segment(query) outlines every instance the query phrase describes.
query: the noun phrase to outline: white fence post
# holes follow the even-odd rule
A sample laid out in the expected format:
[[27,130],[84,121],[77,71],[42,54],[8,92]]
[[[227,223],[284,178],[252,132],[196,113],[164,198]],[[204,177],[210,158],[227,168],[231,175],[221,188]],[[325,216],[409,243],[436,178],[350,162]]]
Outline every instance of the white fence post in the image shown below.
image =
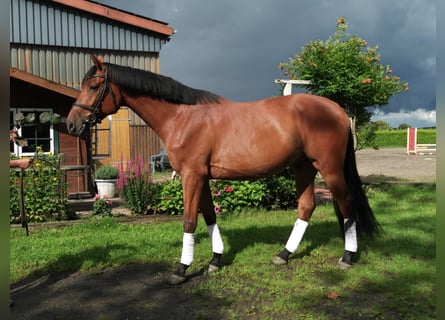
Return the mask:
[[310,80],[304,80],[284,79],[277,79],[276,78],[275,83],[280,84],[285,84],[284,90],[283,91],[283,95],[288,95],[292,94],[292,85],[311,85],[314,83]]

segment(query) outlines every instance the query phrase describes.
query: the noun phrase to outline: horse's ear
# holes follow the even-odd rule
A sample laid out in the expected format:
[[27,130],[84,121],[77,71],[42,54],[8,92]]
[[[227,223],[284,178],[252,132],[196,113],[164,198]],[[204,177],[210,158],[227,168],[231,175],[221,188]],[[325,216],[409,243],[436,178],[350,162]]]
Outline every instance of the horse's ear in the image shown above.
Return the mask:
[[91,58],[96,67],[98,71],[103,71],[104,69],[104,64],[103,66],[104,61],[102,56],[98,56],[97,58],[94,54],[91,54]]

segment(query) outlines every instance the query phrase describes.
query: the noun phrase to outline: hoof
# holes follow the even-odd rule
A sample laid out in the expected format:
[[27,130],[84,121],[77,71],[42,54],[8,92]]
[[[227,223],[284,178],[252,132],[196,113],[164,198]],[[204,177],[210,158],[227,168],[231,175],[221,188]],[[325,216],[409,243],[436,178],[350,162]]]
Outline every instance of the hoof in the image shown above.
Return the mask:
[[208,268],[208,272],[210,273],[219,271],[221,268],[218,266],[213,264],[209,264]]
[[352,267],[352,264],[348,263],[344,261],[343,260],[341,257],[337,264],[337,268],[338,267],[343,270],[346,270]]
[[286,260],[282,258],[279,256],[275,256],[272,261],[273,264],[278,265],[284,265],[288,264],[288,260]]
[[170,276],[169,283],[172,285],[178,285],[183,283],[187,281],[187,277],[185,276],[179,275],[175,273],[174,273]]

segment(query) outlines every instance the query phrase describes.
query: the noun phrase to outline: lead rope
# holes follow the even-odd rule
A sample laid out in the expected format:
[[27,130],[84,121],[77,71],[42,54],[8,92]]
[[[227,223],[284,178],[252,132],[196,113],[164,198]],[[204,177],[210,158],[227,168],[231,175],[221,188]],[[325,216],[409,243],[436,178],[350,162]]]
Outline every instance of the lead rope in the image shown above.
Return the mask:
[[29,235],[28,225],[25,212],[24,195],[24,191],[23,174],[24,169],[20,169],[20,212],[21,222],[22,228],[25,228],[26,232],[26,236],[30,236]]
[[94,174],[94,170],[92,154],[92,142],[91,135],[92,131],[93,123],[89,123],[88,131],[86,136],[85,137],[86,155],[87,159],[88,177],[89,180],[88,185],[94,189],[94,191],[97,187],[95,183]]

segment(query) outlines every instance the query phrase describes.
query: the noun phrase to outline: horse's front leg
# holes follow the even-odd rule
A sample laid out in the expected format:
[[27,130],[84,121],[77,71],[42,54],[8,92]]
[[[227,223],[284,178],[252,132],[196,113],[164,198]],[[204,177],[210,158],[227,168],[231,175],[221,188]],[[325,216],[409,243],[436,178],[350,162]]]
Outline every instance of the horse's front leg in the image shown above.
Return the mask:
[[172,275],[169,282],[174,285],[182,283],[187,280],[186,271],[193,261],[194,255],[194,249],[195,239],[194,234],[197,226],[198,208],[200,200],[202,187],[203,187],[204,179],[196,175],[190,174],[184,174],[182,177],[182,185],[184,205],[183,230],[183,244],[180,262],[176,270]]
[[211,192],[208,180],[206,180],[203,185],[202,190],[200,202],[200,208],[205,220],[208,230],[211,241],[212,246],[213,256],[209,264],[208,272],[218,271],[221,267],[221,258],[224,251],[224,246],[218,226],[216,222],[216,216],[214,208],[214,204],[211,196]]
[[295,223],[284,249],[273,259],[273,263],[278,265],[287,264],[289,259],[289,256],[297,250],[302,240],[310,219],[315,208],[314,189],[314,180],[317,172],[310,162],[307,158],[302,158],[300,161],[292,166],[296,181],[298,204],[297,210],[298,212],[298,218]]

